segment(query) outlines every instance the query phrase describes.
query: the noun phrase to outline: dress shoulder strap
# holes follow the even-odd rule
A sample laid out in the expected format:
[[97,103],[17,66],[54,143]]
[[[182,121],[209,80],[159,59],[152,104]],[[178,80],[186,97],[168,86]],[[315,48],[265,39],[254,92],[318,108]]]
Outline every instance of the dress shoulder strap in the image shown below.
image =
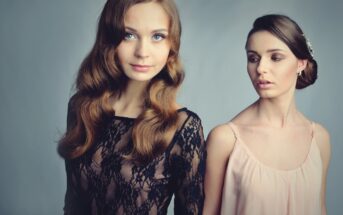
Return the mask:
[[313,139],[314,138],[315,126],[315,122],[311,121],[311,138]]
[[239,133],[236,125],[231,121],[226,124],[229,126],[233,133],[236,141],[234,142],[237,142],[239,138]]

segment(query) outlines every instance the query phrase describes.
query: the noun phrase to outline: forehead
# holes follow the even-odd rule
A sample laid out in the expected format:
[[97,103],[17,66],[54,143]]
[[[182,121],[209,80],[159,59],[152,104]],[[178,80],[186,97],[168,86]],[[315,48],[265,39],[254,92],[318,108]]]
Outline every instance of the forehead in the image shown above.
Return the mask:
[[249,38],[247,42],[247,50],[252,50],[260,52],[267,51],[267,50],[280,49],[286,51],[290,51],[289,47],[281,40],[277,37],[267,31],[260,31],[253,33]]
[[125,26],[129,26],[139,30],[140,28],[159,29],[161,28],[168,29],[169,25],[169,17],[168,15],[162,6],[162,5],[156,2],[152,1],[153,2],[149,2],[139,3],[134,5],[130,7],[126,13],[124,18],[124,22]]

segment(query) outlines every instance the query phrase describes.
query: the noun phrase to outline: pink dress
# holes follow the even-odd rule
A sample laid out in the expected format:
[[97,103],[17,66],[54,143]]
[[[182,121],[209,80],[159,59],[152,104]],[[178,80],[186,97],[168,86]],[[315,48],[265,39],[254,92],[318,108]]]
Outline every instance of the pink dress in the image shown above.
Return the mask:
[[237,128],[231,121],[229,124],[235,135],[236,141],[227,166],[222,195],[221,214],[230,215],[321,215],[321,199],[322,163],[319,149],[317,145],[313,134],[314,128],[314,123],[312,123],[312,138],[310,148],[307,156],[305,160],[298,168],[290,170],[279,170],[268,166],[260,162],[249,149],[241,139]]

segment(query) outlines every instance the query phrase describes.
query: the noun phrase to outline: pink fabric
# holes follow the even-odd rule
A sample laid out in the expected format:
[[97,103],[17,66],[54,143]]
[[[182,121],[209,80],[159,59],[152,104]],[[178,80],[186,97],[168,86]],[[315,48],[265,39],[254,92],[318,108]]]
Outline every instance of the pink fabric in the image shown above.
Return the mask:
[[[321,202],[320,195],[321,189],[322,163],[319,149],[316,143],[313,133],[310,148],[306,159],[298,168],[291,170],[279,170],[265,165],[258,160],[240,138],[237,127],[231,121],[229,124],[236,136],[236,140],[234,148],[230,156],[227,167],[222,196],[221,214],[232,215],[236,214],[239,215],[321,215]],[[312,123],[312,132],[314,130],[314,123]]]

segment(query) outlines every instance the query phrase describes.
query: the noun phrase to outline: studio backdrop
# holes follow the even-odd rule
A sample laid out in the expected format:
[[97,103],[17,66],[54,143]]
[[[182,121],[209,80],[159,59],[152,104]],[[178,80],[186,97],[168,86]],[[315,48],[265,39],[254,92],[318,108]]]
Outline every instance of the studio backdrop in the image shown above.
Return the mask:
[[[64,162],[58,155],[56,151],[57,142],[65,130],[68,98],[73,94],[72,87],[79,65],[90,49],[95,39],[97,21],[105,0],[30,0],[0,0],[0,147],[0,214],[9,215],[62,215],[66,185]],[[177,0],[183,26],[181,50],[181,58],[187,74],[182,88],[179,93],[178,102],[197,113],[201,117],[206,137],[213,126],[228,121],[245,107],[257,99],[257,95],[250,82],[246,69],[245,40],[255,18],[267,13],[281,13],[289,16],[299,23],[311,42],[319,68],[319,76],[315,85],[299,91],[296,96],[298,108],[310,118],[324,125],[331,134],[332,156],[327,183],[327,199],[328,215],[342,215],[343,207],[343,166],[343,103],[342,40],[343,36],[342,15],[343,1],[337,0],[322,1],[318,0],[256,0]],[[172,215],[173,202],[168,209]]]

